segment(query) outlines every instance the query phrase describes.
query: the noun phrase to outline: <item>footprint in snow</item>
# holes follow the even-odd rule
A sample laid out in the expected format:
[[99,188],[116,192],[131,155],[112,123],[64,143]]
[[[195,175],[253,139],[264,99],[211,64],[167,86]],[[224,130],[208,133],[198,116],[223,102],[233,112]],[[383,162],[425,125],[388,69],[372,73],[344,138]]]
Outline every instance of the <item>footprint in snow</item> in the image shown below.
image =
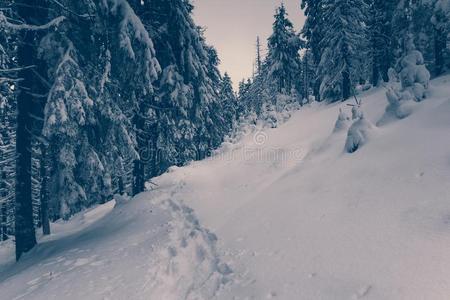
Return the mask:
[[86,258],[81,258],[77,259],[73,265],[73,266],[78,267],[83,266],[89,263],[90,263],[90,259]]
[[368,295],[372,287],[371,285],[367,285],[369,286],[365,286],[361,288],[360,289],[360,290],[352,296],[352,300],[357,300],[362,298]]

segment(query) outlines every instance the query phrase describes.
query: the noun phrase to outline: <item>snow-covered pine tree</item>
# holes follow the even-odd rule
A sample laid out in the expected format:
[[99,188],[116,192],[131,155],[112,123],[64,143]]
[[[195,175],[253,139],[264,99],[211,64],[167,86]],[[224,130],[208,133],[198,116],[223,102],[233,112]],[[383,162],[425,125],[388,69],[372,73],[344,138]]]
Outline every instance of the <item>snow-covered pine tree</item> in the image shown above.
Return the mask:
[[255,63],[256,71],[256,75],[261,75],[262,71],[262,65],[263,61],[262,54],[262,48],[259,35],[258,37],[257,35],[256,46],[256,59]]
[[154,1],[144,1],[144,8],[148,7],[148,13],[144,22],[147,26],[152,28],[151,35],[155,43],[156,55],[164,72],[159,81],[159,89],[158,104],[156,110],[157,114],[162,121],[158,127],[157,148],[163,162],[158,173],[165,171],[175,152],[177,164],[182,164],[190,160],[204,157],[212,148],[217,147],[226,133],[223,132],[226,127],[221,116],[219,91],[220,76],[216,66],[219,62],[215,50],[207,45],[202,34],[202,30],[195,25],[191,15],[193,7],[189,1],[175,0],[158,0]]
[[324,28],[323,37],[319,44],[324,50],[318,67],[318,71],[321,79],[320,98],[332,101],[347,99],[351,96],[356,83],[360,78],[361,74],[357,74],[361,69],[361,65],[366,56],[368,40],[367,32],[365,23],[368,17],[368,5],[363,0],[339,0],[335,1],[327,1],[327,3],[323,8]]
[[12,233],[11,226],[14,219],[12,207],[14,207],[14,194],[15,144],[15,139],[13,127],[11,125],[13,113],[10,103],[11,98],[4,88],[5,83],[2,83],[2,89],[0,97],[0,160],[0,228],[0,240],[6,240],[8,235]]
[[422,52],[427,68],[431,71],[433,75],[437,75],[436,72],[438,68],[436,61],[436,45],[438,46],[442,41],[442,37],[437,35],[436,29],[431,21],[433,16],[434,7],[436,0],[416,0],[413,6],[413,13],[412,17],[413,25],[413,32],[415,36],[415,44],[418,50]]
[[[301,7],[304,11],[306,18],[304,26],[302,30],[302,34],[307,41],[307,47],[311,53],[313,60],[312,64],[316,66],[319,64],[322,56],[323,50],[320,44],[321,40],[322,40],[325,28],[323,27],[324,21],[324,16],[323,14],[327,4],[327,0],[301,0]],[[314,78],[314,86],[312,86],[314,94],[317,100],[320,100],[320,84],[321,80],[318,73],[315,71]]]
[[449,39],[450,27],[450,0],[437,0],[434,6],[432,19],[432,23],[434,26],[434,43],[435,67],[434,72],[436,76],[442,74],[445,70],[447,65],[450,60],[450,54],[447,45]]
[[247,80],[243,79],[239,82],[238,92],[238,96],[239,98],[243,98],[248,91],[252,83],[250,79]]
[[[81,148],[85,149],[87,141],[85,137],[84,129],[89,126],[93,126],[95,122],[93,114],[93,101],[87,93],[82,71],[79,66],[76,49],[71,41],[63,35],[57,34],[50,34],[44,40],[40,48],[49,53],[55,54],[48,49],[61,49],[61,52],[52,57],[46,57],[47,62],[55,59],[56,63],[49,72],[53,85],[49,93],[45,113],[45,123],[43,131],[44,135],[49,141],[51,155],[54,161],[52,168],[51,189],[51,198],[53,218],[61,217],[68,218],[74,213],[89,205],[86,193],[76,176],[78,164],[77,156]],[[84,153],[83,160],[89,158],[88,153]],[[89,184],[96,185],[95,180]]]
[[272,127],[277,127],[279,116],[285,119],[280,113],[285,113],[293,108],[301,105],[304,85],[302,81],[302,62],[299,53],[303,43],[299,36],[294,31],[293,25],[288,18],[285,6],[282,4],[276,11],[274,16],[275,20],[273,24],[273,32],[268,41],[268,53],[262,65],[261,70],[251,81],[240,83],[239,100],[239,111],[246,117],[256,115],[258,119],[262,120]]
[[276,92],[286,95],[290,95],[295,89],[300,95],[302,91],[298,91],[301,78],[300,74],[301,70],[301,61],[299,52],[302,46],[302,42],[294,30],[292,22],[288,18],[285,6],[283,4],[276,10],[275,19],[273,26],[273,32],[268,41],[268,54],[266,60],[266,69],[269,77],[275,85]]
[[[414,41],[414,36],[411,34],[404,37],[404,50],[402,58],[399,61],[397,66],[402,88],[403,96],[404,100],[408,100],[413,99],[417,101],[422,101],[426,96],[425,92],[429,87],[430,74],[425,65],[425,61],[421,52],[417,50]],[[407,92],[410,95],[406,95]]]
[[394,12],[398,1],[394,0],[369,0],[370,10],[370,16],[368,24],[369,37],[370,41],[370,52],[372,61],[371,66],[371,74],[370,80],[373,86],[377,86],[381,79],[385,82],[389,82],[388,73],[389,68],[393,67],[395,63],[394,47],[392,21]]
[[443,51],[443,39],[447,38],[445,35],[443,36],[434,23],[433,18],[438,0],[401,0],[398,4],[394,12],[393,19],[393,43],[397,59],[399,59],[405,51],[403,41],[405,36],[413,34],[414,42],[418,50],[423,54],[427,68],[433,71],[433,76],[441,72],[440,68]]
[[[207,45],[200,28],[191,20],[192,4],[183,0],[156,1],[118,0],[37,1],[19,1],[12,7],[21,20],[1,17],[0,23],[21,34],[17,57],[20,64],[20,76],[25,79],[20,82],[18,139],[17,150],[22,155],[18,158],[17,191],[17,257],[34,246],[33,210],[32,197],[35,202],[35,216],[40,216],[35,223],[42,223],[45,233],[49,233],[48,219],[67,218],[84,208],[110,199],[113,193],[136,193],[142,191],[146,180],[165,171],[171,164],[160,164],[156,154],[149,155],[161,146],[162,152],[173,148],[178,164],[203,157],[213,148],[218,146],[226,134],[231,130],[233,109],[221,96],[222,79],[217,67],[219,62],[216,51]],[[5,191],[6,181],[2,179],[0,189]],[[157,56],[161,59],[164,73],[160,68]],[[157,142],[165,135],[163,145]],[[7,131],[2,125],[2,134]],[[4,137],[3,144],[10,138]]]
[[196,149],[193,142],[196,133],[194,125],[191,121],[189,113],[192,109],[194,96],[190,87],[184,84],[184,78],[178,73],[176,65],[170,65],[164,69],[161,79],[161,86],[160,86],[156,112],[159,121],[157,125],[157,131],[158,135],[157,144],[159,158],[160,160],[157,172],[161,172],[173,165],[179,165],[188,160],[194,159],[196,154]]
[[0,241],[8,239],[8,236],[14,232],[14,191],[15,159],[15,142],[14,129],[11,125],[13,113],[12,108],[9,102],[11,99],[4,99],[5,95],[2,93],[0,101],[4,101],[0,107]]
[[[405,36],[403,43],[404,45],[404,52],[396,67],[401,84],[401,89],[394,85],[390,86],[386,92],[386,96],[388,101],[388,105],[382,118],[378,123],[380,125],[386,124],[386,123],[396,119],[401,119],[409,116],[413,111],[416,105],[415,102],[419,102],[425,99],[427,95],[426,92],[429,86],[430,74],[425,65],[423,55],[415,47],[413,34],[409,34]],[[392,73],[392,77],[396,77],[395,71],[393,69],[389,72]]]
[[[67,10],[77,15],[76,21],[70,23],[59,36],[48,37],[46,44],[65,50],[64,55],[53,59],[64,72],[55,72],[55,91],[65,88],[69,96],[63,99],[54,92],[53,107],[62,100],[69,113],[62,126],[52,126],[52,116],[56,110],[49,105],[48,109],[46,134],[64,140],[59,143],[50,142],[60,148],[52,153],[59,153],[56,158],[68,157],[63,161],[56,159],[59,163],[52,172],[54,179],[63,178],[71,184],[61,185],[54,181],[50,185],[59,193],[68,193],[68,197],[56,196],[54,202],[54,218],[61,216],[67,217],[76,212],[95,203],[101,203],[111,198],[113,192],[126,193],[137,193],[143,190],[146,178],[142,166],[145,162],[148,108],[153,101],[154,90],[151,83],[158,77],[159,66],[154,54],[153,44],[143,24],[127,1],[122,0],[106,1],[98,3],[87,0],[83,3],[68,2],[63,4]],[[92,22],[88,22],[82,17],[87,15]],[[65,86],[57,87],[63,81]],[[65,176],[56,176],[57,172]]]
[[303,93],[302,98],[303,96],[303,102],[310,102],[310,98],[314,96],[313,95],[316,77],[316,66],[314,62],[315,61],[313,56],[311,50],[307,49],[304,54],[302,61],[302,89]]
[[181,45],[191,45],[192,41],[199,38],[191,36],[193,27],[189,15],[192,8],[187,2],[170,0],[172,1],[144,1],[143,10],[147,11],[143,20],[150,32],[155,43],[156,54],[163,70],[158,82],[158,92],[152,112],[157,120],[152,141],[153,148],[150,153],[151,157],[147,163],[150,170],[149,175],[154,176],[159,175],[172,165],[181,165],[187,161],[195,159],[198,150],[194,142],[196,134],[196,127],[192,117],[195,98],[192,82],[192,75],[186,61],[187,58],[191,59],[195,57],[183,51],[192,50],[191,46],[187,50]]
[[[16,90],[17,75],[14,69],[18,66],[14,63],[13,56],[14,58],[17,42],[17,37],[9,27],[4,23],[0,21],[0,67],[2,74],[0,81],[0,241],[8,239],[14,232],[15,172],[15,162],[16,158],[15,145],[16,107],[17,88]],[[11,17],[12,9],[5,9],[0,12],[4,16]]]
[[[139,154],[134,163],[132,193],[136,194],[143,191],[145,187],[145,182],[155,172],[147,168],[150,159],[148,155],[153,151],[155,136],[156,138],[154,112],[152,107],[155,103],[155,93],[154,84],[161,70],[160,65],[155,55],[154,42],[150,36],[143,16],[145,5],[149,2],[115,0],[110,2],[109,8],[113,14],[113,25],[119,29],[111,39],[111,49],[113,65],[112,76],[118,78],[121,88],[120,96],[123,104],[122,110],[132,121],[137,152],[134,154],[129,150],[130,156]],[[129,61],[125,70],[121,64],[122,60]],[[132,135],[122,141],[131,141]],[[127,112],[125,105],[132,109]]]
[[208,149],[204,156],[209,156],[213,150],[220,146],[223,141],[225,136],[231,132],[233,124],[232,118],[227,118],[225,105],[226,105],[221,96],[220,89],[222,82],[222,77],[218,69],[220,62],[217,52],[214,47],[206,44],[206,40],[203,34],[203,28],[200,37],[203,45],[207,52],[206,73],[207,76],[204,80],[204,88],[199,90],[200,94],[202,90],[208,91],[209,99],[205,99],[206,108],[204,117],[207,133],[204,137],[200,136],[201,141],[202,140],[208,141]]
[[227,130],[232,131],[233,127],[237,125],[238,115],[238,104],[236,96],[233,90],[232,81],[229,75],[225,72],[221,82],[220,89],[220,94],[223,110],[223,114],[229,127]]

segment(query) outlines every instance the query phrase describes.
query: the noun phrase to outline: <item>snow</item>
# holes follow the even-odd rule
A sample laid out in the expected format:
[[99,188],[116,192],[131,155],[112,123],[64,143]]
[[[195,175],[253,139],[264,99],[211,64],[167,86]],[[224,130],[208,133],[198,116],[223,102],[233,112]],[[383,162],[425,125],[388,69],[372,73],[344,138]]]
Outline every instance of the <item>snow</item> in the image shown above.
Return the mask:
[[[219,294],[218,299],[384,299],[447,299],[450,288],[450,229],[449,225],[450,205],[448,198],[450,191],[450,76],[431,82],[429,99],[418,104],[415,113],[408,118],[379,127],[370,142],[353,154],[345,154],[346,131],[332,132],[340,108],[349,113],[346,103],[331,105],[315,104],[294,114],[291,120],[277,128],[266,130],[265,144],[259,145],[254,139],[255,133],[249,134],[238,144],[231,145],[211,159],[182,168],[178,168],[156,180],[162,189],[177,182],[183,184],[183,189],[178,198],[196,211],[202,223],[218,236],[222,254],[234,272],[233,283]],[[362,98],[364,117],[374,125],[382,117],[386,100],[383,88],[366,92]]]
[[335,124],[334,125],[334,131],[332,132],[338,132],[342,130],[348,129],[350,120],[349,116],[340,108],[339,111],[338,119],[337,119]]
[[361,147],[368,142],[374,127],[364,116],[362,112],[359,112],[358,118],[352,125],[349,129],[347,135],[347,139],[345,144],[345,148],[348,153],[352,153],[357,151]]
[[210,299],[222,285],[226,284],[231,270],[227,265],[221,262],[215,248],[217,238],[200,224],[192,210],[170,199],[177,188],[169,191],[157,191],[144,193],[130,200],[117,195],[119,206],[114,200],[75,216],[67,222],[62,221],[52,224],[53,234],[47,237],[40,237],[38,246],[23,257],[19,263],[14,264],[13,246],[11,241],[0,245],[0,299],[156,299]]
[[[427,100],[416,104],[414,113],[405,119],[397,119],[379,126],[371,125],[376,133],[370,136],[370,141],[351,155],[345,151],[347,130],[334,130],[337,116],[345,124],[351,111],[346,102],[329,105],[313,103],[292,114],[291,119],[273,129],[258,127],[243,131],[239,141],[224,144],[211,158],[182,167],[173,167],[165,174],[153,180],[157,185],[155,190],[144,193],[132,199],[118,196],[119,206],[114,201],[77,215],[69,221],[53,224],[54,234],[40,239],[40,245],[15,265],[12,261],[13,248],[10,242],[0,244],[0,299],[298,299],[434,299],[447,299],[450,288],[450,202],[450,75],[430,82]],[[381,88],[368,90],[361,95],[363,119],[372,124],[378,124],[385,112],[386,101],[385,90]]]
[[2,13],[4,12],[0,12],[0,26],[5,26],[13,30],[30,30],[34,31],[41,30],[46,30],[50,28],[55,26],[56,27],[60,25],[66,18],[64,16],[60,16],[43,25],[36,25],[22,24],[18,24],[10,23],[7,19],[7,17]]
[[145,48],[145,57],[146,79],[150,83],[159,76],[157,75],[161,72],[161,68],[157,60],[154,55],[155,54],[154,45],[144,25],[135,13],[129,3],[125,0],[105,0],[106,7],[110,7],[111,12],[115,15],[119,15],[122,19],[120,26],[120,44],[122,48],[126,50],[130,58],[134,60],[136,59],[135,49],[133,47],[133,43],[132,39],[135,39],[141,43]]

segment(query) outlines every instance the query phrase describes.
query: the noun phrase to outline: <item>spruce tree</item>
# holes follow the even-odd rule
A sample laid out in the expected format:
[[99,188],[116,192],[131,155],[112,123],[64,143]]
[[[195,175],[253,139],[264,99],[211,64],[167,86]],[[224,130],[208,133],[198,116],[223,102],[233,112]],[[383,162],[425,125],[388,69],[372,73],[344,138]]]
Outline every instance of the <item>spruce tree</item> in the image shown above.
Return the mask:
[[277,10],[275,16],[275,20],[273,24],[273,32],[268,41],[268,54],[266,60],[266,67],[268,74],[267,74],[273,81],[277,92],[290,96],[293,90],[298,90],[298,85],[297,83],[300,79],[301,62],[299,52],[302,45],[301,40],[294,31],[292,22],[287,17],[287,13],[283,3]]
[[225,119],[228,126],[227,131],[231,131],[236,124],[238,117],[238,105],[236,96],[233,90],[232,81],[229,75],[226,71],[221,81],[219,95],[220,93],[221,102],[223,109],[223,114]]
[[414,38],[414,42],[418,50],[423,53],[426,65],[435,75],[440,72],[438,65],[440,64],[442,44],[443,38],[437,27],[433,23],[433,14],[435,10],[435,6],[438,0],[405,0],[399,2],[394,12],[393,19],[393,43],[397,60],[401,58],[402,54],[405,50],[404,39],[411,34]]
[[[16,71],[17,65],[13,59],[16,54],[17,39],[17,35],[9,28],[4,23],[0,23],[0,67],[2,74],[2,79],[0,79],[0,241],[8,239],[14,232],[14,213],[15,191],[15,166],[16,154],[15,147],[16,109],[16,104],[17,90],[16,85],[18,80]],[[12,9],[0,12],[3,17],[12,17]]]
[[393,32],[393,23],[392,25],[393,14],[397,5],[397,1],[393,0],[372,0],[369,2],[370,8],[370,16],[368,24],[369,37],[370,41],[370,52],[372,61],[371,66],[371,73],[370,82],[376,87],[381,79],[385,82],[389,81],[388,74],[389,68],[393,67],[395,63]]
[[[203,158],[222,142],[224,136],[231,131],[235,117],[235,100],[228,76],[223,80],[218,70],[219,59],[216,50],[207,44],[201,27],[196,26],[192,18],[192,5],[186,0],[145,1],[131,0],[80,1],[60,0],[56,1],[18,1],[11,4],[14,18],[5,17],[6,10],[0,11],[0,30],[7,28],[14,30],[14,34],[7,32],[0,37],[0,45],[8,44],[16,51],[12,56],[17,59],[19,74],[1,84],[0,163],[2,170],[0,186],[1,238],[15,231],[8,227],[11,221],[9,204],[11,185],[5,178],[14,173],[10,157],[16,157],[11,148],[15,139],[15,125],[16,92],[18,112],[17,125],[16,220],[17,258],[35,245],[34,226],[42,226],[44,234],[50,234],[50,220],[69,217],[85,208],[111,199],[114,193],[138,193],[144,190],[146,180],[160,174],[173,164],[181,165],[193,159]],[[2,39],[17,35],[18,45]],[[0,49],[1,68],[6,69],[4,62],[4,49]],[[22,78],[16,89],[14,78]]]
[[[324,50],[320,44],[323,37],[325,31],[324,22],[324,14],[326,6],[328,5],[326,0],[301,0],[301,7],[304,11],[306,18],[304,26],[302,30],[302,34],[307,41],[307,47],[311,53],[313,60],[313,65],[317,66],[320,62],[322,56],[323,50]],[[319,94],[321,80],[317,71],[314,75],[314,82],[313,91],[316,99],[320,100],[320,92]]]
[[434,47],[435,63],[435,67],[434,71],[435,75],[441,75],[444,71],[446,67],[446,62],[448,62],[449,58],[447,46],[449,33],[450,33],[450,0],[437,0],[434,6],[432,19],[432,23],[434,27]]
[[367,51],[367,44],[368,40],[365,22],[368,15],[368,6],[363,0],[338,0],[336,1],[328,1],[324,9],[324,33],[320,45],[324,50],[318,67],[318,71],[321,79],[321,87],[320,89],[321,99],[328,99],[332,101],[347,99],[351,96],[357,80],[361,77],[358,73],[361,69],[361,65]]

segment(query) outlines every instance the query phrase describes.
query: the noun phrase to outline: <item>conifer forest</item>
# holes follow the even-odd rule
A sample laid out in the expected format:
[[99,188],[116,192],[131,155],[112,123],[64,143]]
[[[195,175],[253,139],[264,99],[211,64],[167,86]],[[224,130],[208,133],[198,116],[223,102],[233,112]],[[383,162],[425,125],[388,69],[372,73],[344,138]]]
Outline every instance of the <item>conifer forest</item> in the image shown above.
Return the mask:
[[15,0],[0,0],[0,299],[152,299],[159,300],[198,299],[393,299],[450,299],[450,0]]

